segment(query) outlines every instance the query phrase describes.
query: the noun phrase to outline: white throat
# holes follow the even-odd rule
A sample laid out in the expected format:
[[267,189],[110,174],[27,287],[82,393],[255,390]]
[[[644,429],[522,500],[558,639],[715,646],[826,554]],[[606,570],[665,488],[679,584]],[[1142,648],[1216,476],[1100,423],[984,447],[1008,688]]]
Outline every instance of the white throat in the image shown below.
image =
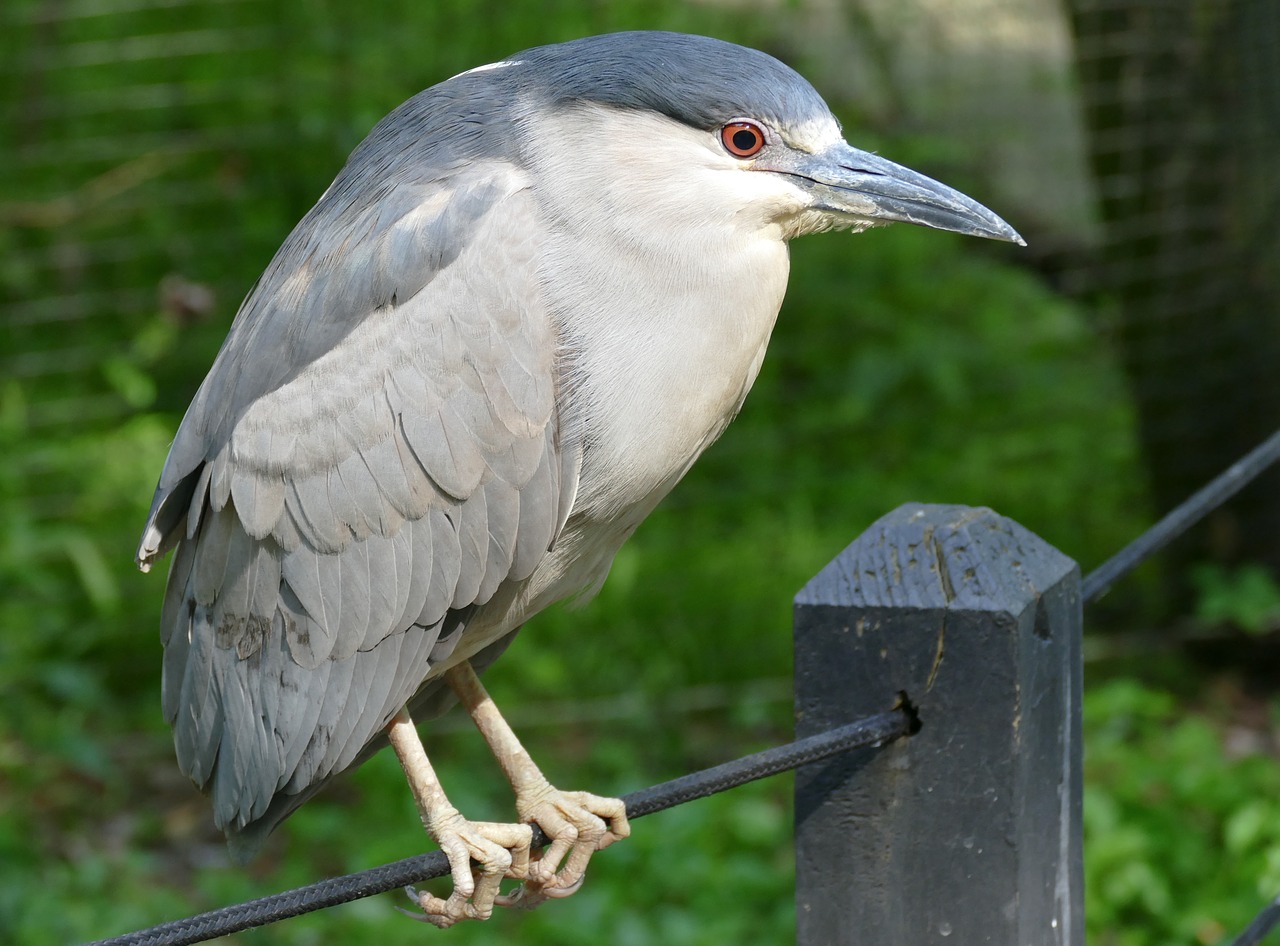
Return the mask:
[[[566,343],[572,378],[570,423],[584,439],[586,455],[575,512],[599,520],[640,519],[662,498],[736,414],[757,374],[784,294],[789,270],[788,252],[779,220],[799,206],[804,196],[776,175],[746,172],[716,145],[712,133],[702,133],[656,114],[579,106],[539,123],[539,133],[580,143],[577,148],[541,148],[535,136],[529,153],[539,185],[536,195],[550,236],[543,252],[542,282]],[[611,171],[625,165],[625,176]]]

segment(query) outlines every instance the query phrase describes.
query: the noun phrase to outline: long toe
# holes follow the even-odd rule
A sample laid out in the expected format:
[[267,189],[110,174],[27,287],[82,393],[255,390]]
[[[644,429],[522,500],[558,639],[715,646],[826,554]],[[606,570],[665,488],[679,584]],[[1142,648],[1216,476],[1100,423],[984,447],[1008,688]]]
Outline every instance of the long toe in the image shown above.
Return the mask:
[[435,828],[436,841],[449,858],[454,889],[447,899],[409,887],[406,891],[422,912],[410,914],[416,919],[444,929],[463,919],[487,919],[492,913],[504,878],[525,879],[528,873],[532,830],[528,824],[510,824],[467,821],[459,816]]
[[517,801],[518,811],[524,820],[538,823],[551,842],[539,858],[529,864],[527,888],[539,891],[543,899],[556,897],[550,891],[561,890],[561,897],[570,895],[580,887],[588,863],[593,853],[629,835],[630,830],[623,801],[582,792],[565,792],[548,786],[534,797]]

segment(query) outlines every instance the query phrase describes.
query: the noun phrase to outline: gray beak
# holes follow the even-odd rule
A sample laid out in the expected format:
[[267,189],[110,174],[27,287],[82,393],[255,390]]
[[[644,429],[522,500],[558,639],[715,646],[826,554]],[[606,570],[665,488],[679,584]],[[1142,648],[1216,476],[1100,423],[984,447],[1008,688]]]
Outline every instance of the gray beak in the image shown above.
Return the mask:
[[790,153],[791,159],[786,167],[775,166],[768,169],[788,174],[815,196],[814,209],[828,213],[850,223],[875,223],[899,221],[965,234],[1027,245],[1012,227],[990,210],[958,191],[906,167],[840,142],[817,154]]

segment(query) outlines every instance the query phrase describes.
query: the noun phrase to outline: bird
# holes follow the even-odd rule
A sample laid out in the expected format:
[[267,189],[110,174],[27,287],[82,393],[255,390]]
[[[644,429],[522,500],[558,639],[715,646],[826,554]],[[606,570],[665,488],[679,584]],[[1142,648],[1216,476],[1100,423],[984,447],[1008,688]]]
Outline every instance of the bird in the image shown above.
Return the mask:
[[[173,550],[162,608],[162,703],[181,770],[211,798],[213,817],[238,861],[252,856],[282,820],[342,771],[393,745],[428,834],[448,855],[454,888],[447,898],[413,891],[422,919],[441,926],[571,894],[580,886],[591,855],[630,833],[621,801],[552,787],[489,698],[479,677],[532,616],[559,600],[591,597],[604,582],[616,552],[738,412],[759,370],[788,282],[790,239],[826,230],[860,231],[895,221],[1021,244],[1014,229],[978,202],[915,171],[848,144],[833,113],[808,81],[769,54],[710,37],[640,30],[535,47],[452,77],[414,96],[380,120],[283,243],[239,308],[217,357],[176,430],[136,555],[142,571]],[[416,728],[459,702],[472,717],[513,788],[517,820],[507,825],[466,820],[445,795]],[[541,856],[529,850],[533,823],[550,839]]]

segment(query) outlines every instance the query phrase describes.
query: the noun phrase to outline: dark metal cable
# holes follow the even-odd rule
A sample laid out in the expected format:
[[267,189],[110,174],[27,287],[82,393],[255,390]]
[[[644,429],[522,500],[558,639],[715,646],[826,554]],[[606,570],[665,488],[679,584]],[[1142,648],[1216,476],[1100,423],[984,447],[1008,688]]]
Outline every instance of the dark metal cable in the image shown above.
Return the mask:
[[1258,946],[1280,921],[1280,896],[1278,896],[1265,907],[1264,907],[1247,928],[1233,941],[1232,946]]
[[[443,852],[434,851],[361,872],[324,880],[318,883],[89,944],[93,946],[187,946],[449,874],[449,864]],[[909,708],[897,709],[665,782],[623,797],[629,819],[634,819],[854,749],[879,746],[913,732],[916,722]],[[535,826],[533,847],[544,847],[548,838]]]
[[1087,604],[1096,601],[1117,581],[1224,503],[1280,458],[1280,430],[1266,440],[1174,509],[1134,541],[1088,575],[1083,581],[1082,598]]

